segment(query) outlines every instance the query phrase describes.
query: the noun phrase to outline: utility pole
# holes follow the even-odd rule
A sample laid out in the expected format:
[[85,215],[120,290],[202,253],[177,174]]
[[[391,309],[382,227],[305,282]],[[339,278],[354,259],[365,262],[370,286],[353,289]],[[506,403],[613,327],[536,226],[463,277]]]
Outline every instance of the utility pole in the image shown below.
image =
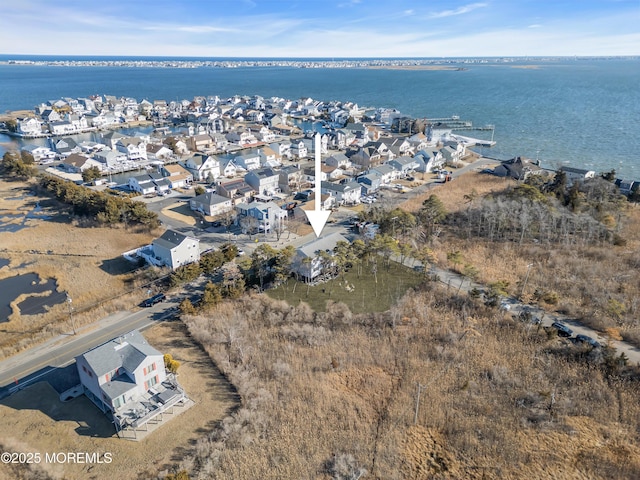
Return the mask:
[[418,418],[420,399],[420,397],[422,390],[426,388],[426,385],[422,385],[418,383],[417,395],[416,400],[414,418],[414,425],[417,424]]
[[68,293],[66,295],[66,300],[68,304],[69,316],[73,331],[73,335],[77,334],[73,317],[73,314],[72,299]]
[[525,289],[527,281],[529,276],[530,270],[533,265],[533,263],[527,265],[527,270],[523,284],[520,295],[520,299],[522,299]]

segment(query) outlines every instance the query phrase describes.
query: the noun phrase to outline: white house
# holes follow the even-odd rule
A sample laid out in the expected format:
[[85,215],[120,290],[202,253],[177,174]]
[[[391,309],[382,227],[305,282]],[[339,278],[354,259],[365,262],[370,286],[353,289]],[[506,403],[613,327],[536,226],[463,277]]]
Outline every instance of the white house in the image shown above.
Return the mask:
[[595,171],[564,166],[560,167],[560,171],[564,172],[566,177],[567,183],[570,184],[574,183],[576,180],[580,180],[584,181],[585,179],[594,178],[595,176]]
[[311,281],[323,273],[323,262],[318,252],[326,252],[332,254],[334,249],[338,243],[342,241],[348,243],[347,239],[338,232],[326,236],[318,238],[298,248],[294,257],[292,264],[292,271],[307,281]]
[[253,202],[249,204],[245,203],[240,203],[235,206],[238,213],[238,223],[242,225],[242,217],[252,217],[256,219],[258,228],[259,231],[270,232],[276,226],[279,221],[282,221],[288,217],[288,212],[272,202]]
[[170,183],[169,187],[172,189],[179,188],[184,188],[188,186],[192,183],[193,179],[193,175],[187,170],[183,167],[177,164],[172,164],[170,165],[165,165],[161,167],[160,172],[166,179]]
[[323,181],[321,184],[321,193],[329,195],[335,198],[338,205],[348,204],[349,205],[360,203],[361,191],[362,191],[361,187],[358,183],[353,181],[342,184],[337,184]]
[[166,230],[163,235],[152,242],[153,259],[153,263],[167,266],[174,270],[179,267],[191,263],[196,262],[200,260],[200,254],[199,241],[197,238],[183,234],[173,230]]
[[223,214],[233,210],[233,203],[231,199],[217,194],[213,192],[209,192],[199,195],[190,200],[190,206],[191,210],[197,211],[209,216],[215,216]]
[[254,170],[246,174],[244,178],[246,183],[250,185],[260,194],[268,195],[272,195],[279,192],[279,174],[270,168],[263,168],[256,170]]
[[184,163],[185,168],[190,172],[191,172],[195,180],[199,181],[218,178],[221,174],[220,169],[220,162],[216,156],[201,154],[202,153],[197,153],[186,160]]
[[19,119],[17,123],[17,133],[28,136],[31,135],[38,135],[42,133],[42,122],[34,117],[26,117],[28,118]]
[[55,160],[55,154],[52,150],[47,147],[36,145],[27,145],[21,149],[28,152],[33,156],[35,163],[49,163]]
[[257,152],[255,153],[247,153],[243,155],[240,155],[234,158],[235,165],[240,167],[247,171],[254,170],[260,168],[261,164],[260,156]]
[[147,160],[147,156],[146,143],[143,139],[136,137],[128,137],[119,139],[116,144],[116,149],[121,152],[127,155],[127,159],[134,161],[143,160]]
[[118,430],[131,426],[139,427],[177,404],[186,401],[186,395],[173,375],[166,372],[163,354],[151,346],[138,331],[134,330],[94,348],[76,357],[76,364],[83,392],[102,412],[107,413],[112,417]]
[[290,152],[292,157],[295,158],[302,159],[306,158],[308,154],[308,150],[306,144],[302,140],[291,143]]
[[144,195],[152,194],[156,192],[156,186],[153,179],[150,175],[146,174],[129,177],[128,181],[128,185],[131,190],[135,191]]

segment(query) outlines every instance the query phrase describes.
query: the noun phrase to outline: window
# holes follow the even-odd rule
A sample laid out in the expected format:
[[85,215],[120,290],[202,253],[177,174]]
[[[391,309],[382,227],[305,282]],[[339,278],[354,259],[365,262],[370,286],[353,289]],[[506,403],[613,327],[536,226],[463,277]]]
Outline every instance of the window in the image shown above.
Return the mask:
[[107,374],[105,374],[105,382],[109,382],[110,378],[110,376],[107,372]]
[[158,382],[158,377],[157,375],[153,377],[149,380],[149,385],[152,386],[156,385]]

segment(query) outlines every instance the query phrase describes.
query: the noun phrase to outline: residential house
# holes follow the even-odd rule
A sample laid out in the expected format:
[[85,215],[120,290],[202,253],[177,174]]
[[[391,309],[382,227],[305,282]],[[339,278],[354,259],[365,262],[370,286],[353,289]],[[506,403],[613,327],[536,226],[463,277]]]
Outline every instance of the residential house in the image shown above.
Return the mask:
[[69,173],[80,173],[83,171],[95,166],[101,170],[102,170],[102,164],[90,158],[80,154],[74,153],[65,158],[59,165],[59,169],[60,168]]
[[372,172],[365,175],[361,175],[356,179],[357,183],[362,184],[362,193],[366,195],[377,191],[380,187],[382,183],[381,180],[381,176],[374,172]]
[[435,170],[440,168],[444,165],[444,161],[442,156],[439,151],[429,150],[419,150],[414,157],[414,159],[418,164],[415,170],[419,172],[425,173],[429,173]]
[[32,155],[35,162],[43,164],[53,162],[55,159],[55,153],[50,148],[42,146],[36,145],[27,145],[22,148],[22,150],[28,152]]
[[272,149],[266,146],[257,150],[260,157],[261,166],[266,167],[270,167],[274,168],[280,166],[282,157]]
[[263,168],[251,171],[244,176],[244,181],[260,194],[269,195],[273,195],[279,192],[279,174],[270,168]]
[[116,149],[121,152],[127,155],[128,160],[134,161],[147,160],[146,141],[138,137],[126,137],[124,138],[120,138],[116,143]]
[[351,165],[349,158],[345,154],[340,152],[341,153],[336,153],[324,159],[324,164],[331,166],[339,167],[343,169],[348,169]]
[[537,174],[542,172],[542,169],[532,161],[523,157],[516,157],[507,161],[503,162],[493,170],[494,175],[501,177],[506,177],[524,181],[531,174]]
[[299,189],[303,182],[303,173],[299,167],[293,165],[289,165],[279,170],[279,181],[278,186],[281,191],[288,194]]
[[387,164],[383,164],[370,169],[369,169],[368,173],[372,173],[376,174],[380,177],[380,181],[382,185],[386,185],[390,183],[398,177],[398,172],[394,168]]
[[243,203],[236,204],[236,210],[238,214],[237,223],[243,226],[242,217],[252,217],[256,219],[258,231],[268,233],[272,231],[280,222],[285,220],[288,216],[288,212],[273,202],[261,202]]
[[160,172],[166,179],[169,183],[169,187],[172,189],[179,188],[184,188],[190,186],[193,181],[193,177],[192,173],[180,165],[176,164],[166,165],[161,167]]
[[32,117],[25,117],[17,120],[17,133],[26,136],[37,136],[42,134],[42,122],[36,118]]
[[184,166],[188,171],[192,173],[193,177],[196,181],[201,181],[205,180],[212,181],[221,176],[219,159],[213,155],[208,155],[200,153],[196,153],[191,157],[185,160]]
[[247,171],[254,170],[260,168],[261,164],[260,155],[256,152],[252,153],[248,152],[243,155],[236,156],[234,159],[236,166]]
[[595,177],[595,171],[571,167],[563,166],[560,167],[560,171],[564,172],[568,184],[572,184],[576,181],[583,181],[587,179]]
[[233,210],[233,203],[231,199],[217,194],[213,192],[208,192],[197,196],[190,200],[190,206],[191,210],[197,211],[209,216],[218,216]]
[[344,242],[349,243],[347,239],[339,233],[334,233],[329,235],[318,238],[302,246],[297,249],[292,264],[292,270],[294,274],[306,281],[312,281],[318,277],[323,273],[323,269],[329,266],[325,262],[320,255],[320,252],[326,252],[332,255],[338,242]]
[[291,157],[291,143],[287,141],[281,141],[283,142],[272,143],[268,146],[282,158],[286,157],[289,158]]
[[216,193],[222,196],[232,199],[235,206],[240,203],[249,201],[256,191],[242,179],[237,179],[230,181],[221,183],[216,186]]
[[123,165],[123,164],[127,159],[126,155],[121,152],[106,147],[94,153],[93,158],[98,161],[104,164],[107,169],[116,170]]
[[290,153],[292,158],[301,159],[305,159],[308,155],[308,151],[307,146],[304,141],[301,140],[292,142],[290,149]]
[[[445,164],[451,165],[455,165],[459,163],[462,157],[463,148],[462,148],[449,144],[438,150],[441,154]],[[460,143],[456,145],[461,145]]]
[[200,134],[198,135],[194,135],[187,138],[187,145],[190,150],[195,151],[203,152],[208,150],[215,149],[216,144],[211,136],[207,134]]
[[63,121],[51,122],[48,124],[48,128],[51,134],[56,136],[61,135],[65,135],[77,133],[77,129],[70,122],[62,120]]
[[225,157],[219,159],[220,163],[220,169],[221,175],[227,178],[232,178],[237,175],[238,170],[234,158],[223,158]]
[[128,185],[130,190],[135,191],[143,195],[148,195],[156,192],[156,185],[153,178],[148,174],[140,175],[129,177],[128,181]]
[[335,197],[337,205],[352,205],[360,203],[361,191],[361,187],[356,181],[353,181],[342,184],[338,184],[327,182],[321,182],[321,193]]
[[398,173],[398,177],[403,177],[407,176],[411,172],[415,170],[419,165],[417,161],[414,158],[406,156],[402,156],[389,161],[388,160],[387,164],[395,169]]
[[146,145],[147,157],[148,160],[165,160],[173,156],[173,151],[165,145],[159,144],[150,144],[150,143]]
[[[144,404],[153,404],[158,413],[167,407],[174,405],[186,397],[173,378],[171,387],[166,383],[168,378],[165,367],[163,354],[148,344],[139,331],[134,330],[94,348],[76,357],[76,365],[83,392],[102,412],[112,414],[119,429],[129,425],[125,418]],[[145,415],[147,410],[143,408]],[[131,417],[132,423],[135,417]]]
[[158,238],[152,241],[152,249],[155,260],[159,264],[167,266],[174,270],[179,267],[191,263],[196,262],[200,260],[200,251],[198,239],[173,230],[167,230]]

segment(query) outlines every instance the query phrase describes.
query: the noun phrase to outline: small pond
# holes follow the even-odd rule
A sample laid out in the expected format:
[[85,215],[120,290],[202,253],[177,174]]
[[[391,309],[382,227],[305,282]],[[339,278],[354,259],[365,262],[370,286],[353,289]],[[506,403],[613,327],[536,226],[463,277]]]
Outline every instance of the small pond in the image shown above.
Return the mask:
[[63,303],[66,299],[66,293],[57,291],[57,283],[55,279],[49,279],[45,282],[41,283],[39,276],[35,273],[28,273],[5,278],[0,280],[0,323],[7,322],[12,312],[10,305],[16,298],[23,294],[35,294],[50,291],[51,293],[45,296],[29,296],[24,300],[18,304],[22,315],[35,315],[47,312],[47,307]]

